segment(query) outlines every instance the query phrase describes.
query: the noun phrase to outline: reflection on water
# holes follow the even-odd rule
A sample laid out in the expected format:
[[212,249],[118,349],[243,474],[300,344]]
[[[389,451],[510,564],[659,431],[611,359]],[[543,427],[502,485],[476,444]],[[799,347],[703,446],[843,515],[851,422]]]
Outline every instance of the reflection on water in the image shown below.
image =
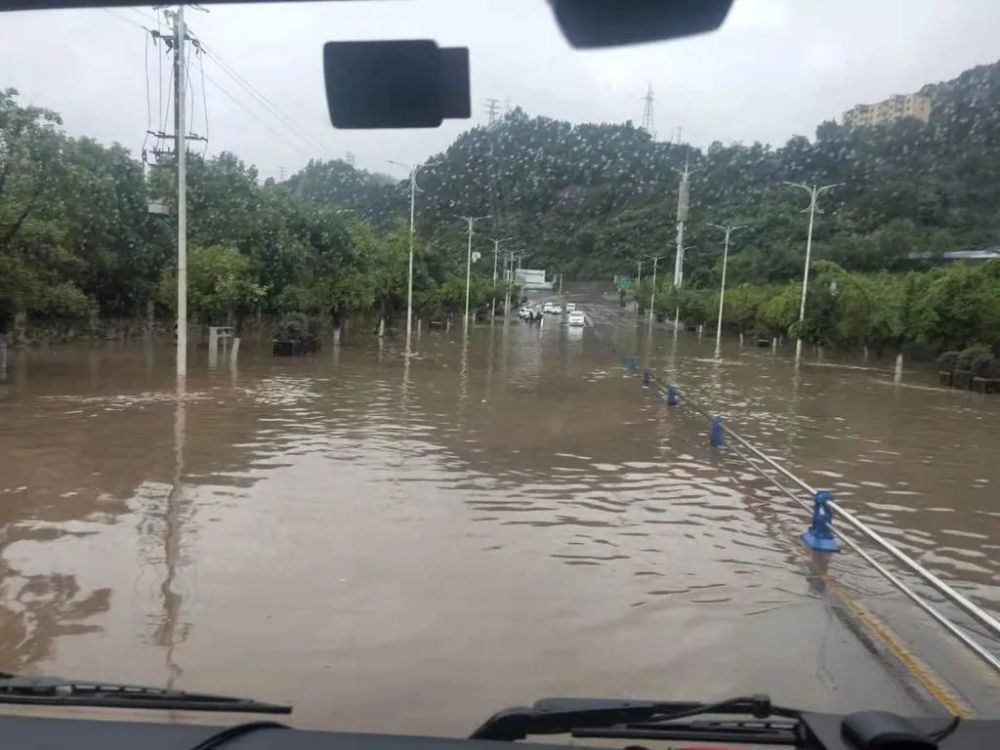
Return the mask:
[[[829,605],[813,558],[797,542],[805,519],[734,456],[709,450],[705,421],[683,408],[670,410],[592,336],[552,320],[540,327],[513,322],[461,332],[424,332],[412,358],[395,341],[352,338],[305,359],[276,359],[245,345],[237,371],[228,361],[209,371],[203,351],[194,355],[187,383],[174,382],[170,352],[150,347],[11,352],[15,386],[0,393],[0,671],[32,671],[148,682],[292,701],[302,725],[463,733],[492,711],[551,693],[707,697],[752,689],[812,707],[854,708],[862,697],[888,708],[909,708],[914,698],[850,635]],[[994,506],[1000,426],[997,400],[922,388],[933,380],[910,372],[897,387],[892,364],[872,370],[817,366],[724,340],[719,359],[713,341],[623,323],[620,310],[590,302],[588,313],[658,372],[716,405],[735,427],[870,520],[877,528],[992,611],[1000,611],[1000,515]],[[846,554],[829,563],[855,590],[890,603],[893,593]]]

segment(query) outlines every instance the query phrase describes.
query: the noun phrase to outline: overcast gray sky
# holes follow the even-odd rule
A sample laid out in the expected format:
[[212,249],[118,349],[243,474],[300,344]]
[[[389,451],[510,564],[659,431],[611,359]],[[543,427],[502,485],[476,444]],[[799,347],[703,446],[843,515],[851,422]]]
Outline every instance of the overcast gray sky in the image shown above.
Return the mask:
[[[324,41],[347,39],[433,38],[442,44],[470,47],[474,123],[484,121],[487,96],[520,105],[530,114],[579,121],[640,122],[647,82],[656,95],[655,116],[659,138],[668,139],[672,128],[682,127],[685,140],[704,146],[713,140],[782,143],[792,134],[812,135],[818,122],[838,116],[849,106],[915,90],[925,83],[952,78],[966,68],[1000,58],[1000,1],[986,0],[738,0],[720,32],[686,40],[593,52],[574,52],[562,38],[545,0],[360,0],[356,2],[331,2],[211,6],[209,13],[187,10],[191,30],[281,111],[293,127],[271,116],[211,58],[205,64],[210,153],[228,149],[258,166],[265,177],[296,170],[311,156],[336,159],[351,151],[360,167],[402,175],[385,160],[418,161],[446,147],[471,121],[451,121],[436,130],[358,132],[333,130],[326,117],[320,53]],[[147,125],[147,79],[156,118],[158,58],[139,25],[155,27],[155,12],[145,7],[138,10],[39,11],[0,15],[0,86],[19,88],[25,102],[51,107],[63,115],[68,133],[119,142],[138,153]],[[203,131],[200,70],[192,66],[196,130]],[[215,81],[244,106],[228,98],[211,81]]]

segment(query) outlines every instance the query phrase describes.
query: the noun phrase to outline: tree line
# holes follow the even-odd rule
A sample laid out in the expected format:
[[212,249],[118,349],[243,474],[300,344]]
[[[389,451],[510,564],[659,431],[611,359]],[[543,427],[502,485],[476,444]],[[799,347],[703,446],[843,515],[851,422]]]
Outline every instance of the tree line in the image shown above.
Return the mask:
[[[823,196],[814,234],[810,304],[801,335],[816,342],[883,346],[913,340],[936,350],[996,336],[994,271],[988,268],[932,268],[935,254],[996,244],[1000,214],[1000,65],[968,70],[953,81],[924,87],[934,106],[929,123],[909,119],[885,126],[848,128],[824,121],[812,139],[797,135],[783,145],[714,143],[705,148],[660,141],[631,123],[574,124],[514,110],[490,126],[471,127],[421,172],[417,208],[415,299],[420,315],[446,315],[464,308],[466,227],[457,216],[490,214],[492,223],[479,223],[474,248],[487,257],[473,267],[472,304],[483,306],[493,294],[490,238],[511,237],[506,247],[525,251],[524,264],[572,279],[602,279],[634,272],[638,258],[652,254],[673,256],[679,167],[693,169],[684,290],[657,293],[658,304],[680,306],[688,319],[710,321],[721,272],[722,236],[712,223],[744,223],[730,250],[726,320],[737,326],[791,334],[796,322],[806,225],[802,195],[783,182],[844,183]],[[204,159],[191,156],[189,176],[191,310],[203,320],[298,311],[334,318],[365,312],[389,322],[405,307],[408,199],[404,183],[336,160],[314,160],[282,182],[264,179],[232,153]],[[65,135],[57,113],[20,104],[15,91],[0,93],[0,327],[20,315],[141,316],[152,300],[165,314],[172,303],[174,254],[173,215],[149,215],[146,200],[164,197],[172,213],[173,179],[170,169],[147,170],[123,148]]]
[[[89,138],[73,138],[63,133],[60,115],[47,109],[20,104],[15,89],[0,90],[0,334],[25,317],[125,317],[145,315],[152,305],[169,314],[176,300],[175,169],[146,168],[120,145],[105,146]],[[192,315],[204,323],[238,322],[248,314],[298,312],[331,318],[335,324],[350,314],[371,313],[385,322],[405,307],[410,232],[401,212],[373,223],[362,212],[305,200],[293,186],[260,180],[257,170],[229,152],[205,159],[191,153],[188,160],[189,304]],[[465,245],[444,246],[417,235],[415,239],[414,300],[417,315],[447,316],[465,307]],[[494,288],[491,270],[478,272],[471,287],[472,305],[480,306],[507,291],[502,281]],[[166,215],[148,212],[149,200],[165,201]]]
[[[738,283],[727,287],[723,300],[723,326],[726,330],[772,337],[783,336],[800,337],[809,344],[895,353],[912,344],[929,353],[995,343],[1000,335],[1000,260],[977,265],[955,264],[925,271],[861,273],[847,270],[832,261],[822,260],[813,263],[804,316],[800,323],[801,281],[788,281],[778,284]],[[672,279],[658,278],[654,289],[652,279],[646,278],[630,292],[643,312],[652,304],[656,316],[672,320],[678,309],[682,320],[693,325],[714,325],[718,322],[720,287],[697,286],[674,289]]]

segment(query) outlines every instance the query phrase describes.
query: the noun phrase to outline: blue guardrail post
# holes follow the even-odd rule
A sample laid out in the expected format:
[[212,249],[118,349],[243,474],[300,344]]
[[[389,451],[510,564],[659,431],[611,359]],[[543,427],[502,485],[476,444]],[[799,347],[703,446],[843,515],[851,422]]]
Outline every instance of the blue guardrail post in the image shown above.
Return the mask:
[[678,396],[676,389],[672,384],[667,387],[665,398],[668,406],[677,406],[679,401]]
[[642,375],[642,381],[643,385],[648,386],[652,381],[652,374],[648,368],[643,370]]
[[813,550],[824,552],[834,552],[839,551],[839,545],[834,537],[830,526],[833,516],[833,512],[828,503],[832,498],[831,492],[823,490],[815,492],[812,520],[808,529],[801,537],[804,543]]
[[629,358],[628,365],[629,370],[635,371],[634,370],[638,369],[639,365],[639,361],[640,361],[638,356],[634,355]]
[[722,423],[722,417],[717,415],[712,417],[710,432],[710,440],[712,447],[720,449],[725,447],[723,436]]

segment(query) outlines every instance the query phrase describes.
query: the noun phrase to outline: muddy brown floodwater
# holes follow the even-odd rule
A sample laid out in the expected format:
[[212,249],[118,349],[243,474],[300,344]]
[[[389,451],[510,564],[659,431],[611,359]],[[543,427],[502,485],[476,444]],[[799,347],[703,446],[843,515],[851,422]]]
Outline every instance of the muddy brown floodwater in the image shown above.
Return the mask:
[[[0,670],[139,682],[289,701],[299,726],[465,734],[495,710],[553,694],[709,699],[746,691],[765,692],[786,703],[819,709],[942,710],[845,612],[824,582],[834,577],[875,613],[977,710],[997,712],[997,681],[851,553],[820,561],[798,542],[807,519],[733,455],[711,450],[704,421],[684,408],[670,410],[620,365],[592,333],[549,322],[540,329],[514,320],[511,325],[424,333],[408,366],[395,339],[380,343],[353,331],[342,346],[309,357],[277,359],[247,340],[236,367],[208,368],[204,349],[195,352],[183,394],[176,391],[171,348],[143,343],[13,352],[0,398]],[[602,329],[681,385],[696,389],[737,427],[840,500],[989,611],[1000,613],[1000,399],[936,389],[932,371],[909,369],[897,385],[888,365],[863,369],[806,361],[796,369],[788,357],[727,341],[717,362],[710,341],[639,327],[597,296],[579,298]]]

